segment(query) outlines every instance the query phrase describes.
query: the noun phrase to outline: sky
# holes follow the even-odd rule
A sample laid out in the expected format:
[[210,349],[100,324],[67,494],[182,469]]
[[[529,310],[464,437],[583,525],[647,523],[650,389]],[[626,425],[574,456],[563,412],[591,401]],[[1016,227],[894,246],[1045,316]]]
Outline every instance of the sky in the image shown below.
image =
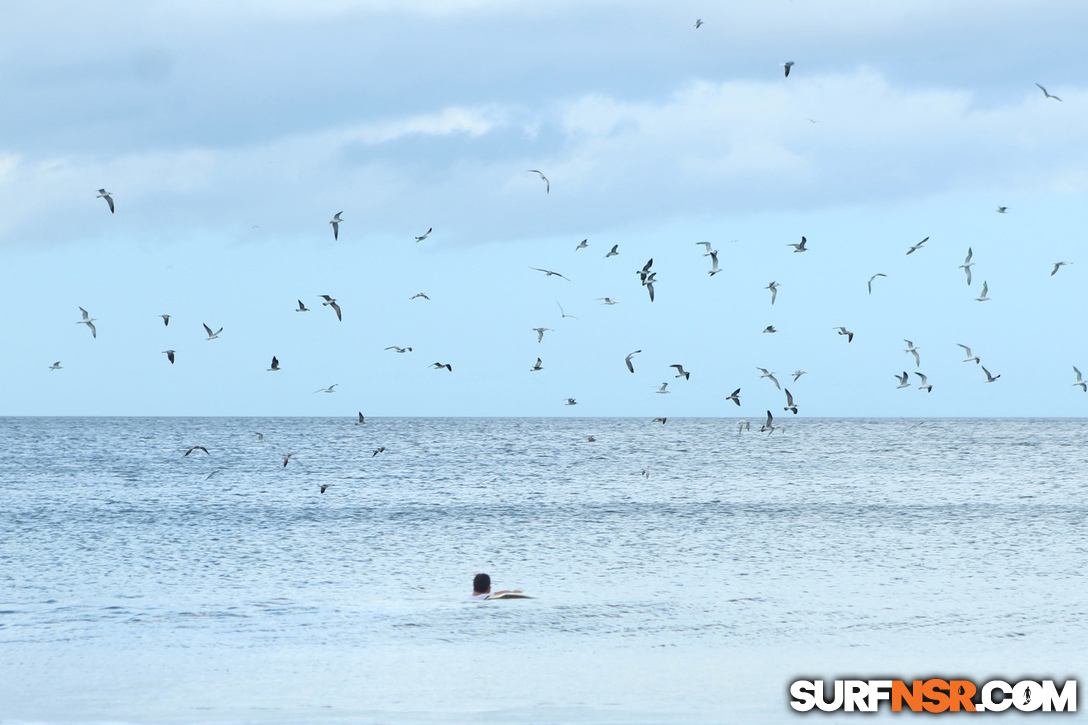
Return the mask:
[[[0,278],[9,306],[0,320],[0,415],[479,416],[668,416],[789,417],[782,393],[757,368],[772,370],[805,417],[1084,416],[1088,407],[1072,367],[1088,372],[1083,211],[1088,207],[1088,98],[1080,70],[1088,7],[1081,1],[757,0],[728,3],[572,0],[532,3],[505,0],[158,2],[120,0],[104,6],[47,1],[10,6],[0,27]],[[653,303],[637,272],[650,258],[657,273]],[[716,249],[721,272],[712,276],[701,241]],[[97,339],[80,321],[80,306],[96,319]],[[344,320],[321,304],[324,293],[338,300]],[[960,266],[972,249],[971,286]],[[338,240],[328,222],[343,211]],[[984,363],[964,362],[966,344]],[[202,324],[224,332],[209,342]],[[96,194],[109,190],[116,213]],[[725,397],[740,387],[740,408]],[[920,350],[917,367],[905,339]]]

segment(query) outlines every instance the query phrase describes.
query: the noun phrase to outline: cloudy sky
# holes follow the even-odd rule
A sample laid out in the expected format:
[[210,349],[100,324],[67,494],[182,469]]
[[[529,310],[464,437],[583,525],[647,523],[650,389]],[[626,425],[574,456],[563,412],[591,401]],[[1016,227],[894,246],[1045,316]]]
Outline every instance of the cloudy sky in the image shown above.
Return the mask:
[[[54,1],[6,7],[0,30],[0,193],[0,276],[7,299],[2,329],[0,415],[60,415],[689,415],[758,417],[785,405],[784,396],[755,369],[768,367],[792,391],[804,416],[1084,416],[1088,397],[1074,386],[1073,365],[1088,373],[1084,208],[1088,208],[1088,98],[1080,71],[1088,8],[1082,1],[758,0],[730,3],[579,0],[532,3],[499,0],[164,2],[117,1],[106,6]],[[895,387],[902,371],[926,373],[933,393]],[[635,273],[652,257],[657,277],[653,303]],[[956,344],[967,344],[999,380],[992,385]],[[711,278],[702,240],[716,248],[722,272]],[[97,340],[79,324],[81,306],[97,319]],[[343,322],[321,303],[321,293],[340,301]],[[973,250],[972,286],[960,268],[969,247]],[[114,195],[116,214],[95,194],[102,186]],[[920,367],[904,351],[906,338],[920,348]],[[328,222],[340,210],[344,219],[337,241]],[[690,380],[674,379],[673,362],[692,372]],[[832,329],[841,325],[856,333],[852,344]],[[225,332],[207,342],[202,323]],[[741,409],[724,399],[740,386]],[[633,376],[622,363],[637,348]],[[773,307],[767,284],[781,284]],[[991,301],[977,303],[985,280]],[[791,250],[805,235],[809,252]],[[266,371],[274,354],[283,370]]]

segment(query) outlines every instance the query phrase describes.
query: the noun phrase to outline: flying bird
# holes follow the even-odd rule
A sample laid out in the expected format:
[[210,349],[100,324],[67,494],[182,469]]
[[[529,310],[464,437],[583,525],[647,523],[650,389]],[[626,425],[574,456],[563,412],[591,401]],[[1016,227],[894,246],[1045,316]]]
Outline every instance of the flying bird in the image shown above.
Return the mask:
[[577,403],[576,399],[572,398],[567,398],[565,404],[565,405],[570,406],[577,405]]
[[532,368],[530,368],[530,371],[539,371],[543,369],[542,364],[542,360],[538,357],[536,360],[536,362]]
[[332,384],[334,385],[314,391],[314,394],[322,392],[327,393],[333,393],[336,391],[334,390],[339,384]]
[[974,361],[976,364],[980,364],[980,358],[972,354],[971,349],[967,346],[960,344],[956,345],[960,347],[966,352],[967,358],[962,362],[970,362]]
[[775,333],[777,332],[776,328],[772,325],[769,325],[761,332],[766,333]]
[[60,364],[60,361],[57,361],[51,365],[48,369],[52,371],[53,370],[63,369],[62,368]]
[[646,284],[651,275],[650,269],[653,264],[653,257],[640,269],[636,273],[640,275],[640,279],[643,284]]
[[872,288],[872,283],[876,278],[881,277],[886,277],[888,276],[882,273],[878,273],[869,278],[868,285],[868,292],[871,296]]
[[110,192],[106,191],[106,189],[102,188],[97,191],[99,192],[96,198],[103,198],[107,203],[111,213],[115,213],[115,205]]
[[604,298],[596,298],[597,300],[602,301],[602,305],[613,305],[617,304],[617,300],[612,298],[606,297]]
[[807,374],[807,371],[797,370],[792,373],[793,377],[793,381],[796,382],[802,375]]
[[1008,207],[1006,206],[998,206],[996,210],[998,214],[999,213],[1002,214],[1006,214],[1007,212]]
[[726,400],[730,400],[734,402],[738,407],[741,405],[739,397],[740,396],[741,388],[739,388],[734,391],[730,395],[726,397]]
[[1088,385],[1083,379],[1081,372],[1073,365],[1073,370],[1076,376],[1076,381],[1071,385],[1075,386],[1079,386],[1082,390],[1082,392],[1088,392]]
[[769,436],[777,426],[773,426],[773,417],[770,411],[767,410],[765,423],[760,427],[760,432],[767,432]]
[[343,221],[341,218],[342,211],[336,213],[333,218],[329,223],[332,227],[334,232],[334,240],[338,240],[338,232],[340,223]]
[[974,264],[971,261],[973,254],[972,248],[969,247],[969,249],[963,264],[958,267],[965,270],[967,283],[970,287],[972,280],[971,268]]
[[695,22],[695,26],[694,24],[695,29],[699,29],[704,23],[702,19],[697,19]]
[[171,316],[168,314],[161,314],[163,315],[158,315],[163,319],[164,325],[164,326],[168,326],[169,322]]
[[982,371],[983,371],[987,379],[984,381],[987,383],[992,383],[1002,376],[1000,375],[994,376],[989,373],[985,366],[981,366]]
[[918,250],[922,248],[922,245],[926,243],[930,237],[927,237],[922,240],[913,246],[908,250],[906,254],[909,255]]
[[905,353],[913,355],[916,361],[916,367],[920,367],[920,357],[918,353],[918,348],[910,340],[904,339],[908,346],[904,351]]
[[[1062,99],[1049,93],[1046,88],[1036,82],[1035,84],[1044,94],[1044,98],[1049,98],[1061,102]],[[112,209],[112,203],[111,205],[111,211]]]
[[400,354],[405,353],[412,352],[413,348],[409,347],[390,346],[384,349],[387,350],[394,350],[395,352]]
[[571,281],[563,275],[559,273],[549,270],[538,268],[534,268],[530,267],[530,269],[543,272],[547,277],[556,276],[566,280]]
[[703,241],[701,242],[696,242],[695,245],[702,245],[706,248],[703,256],[711,256],[709,255],[714,254],[718,251],[713,249],[711,243]]
[[298,303],[298,308],[294,311],[299,312],[306,312],[310,311],[299,298]]
[[420,292],[410,297],[409,300],[413,300],[419,298],[425,299],[426,300],[430,300],[429,296],[422,292]]
[[[663,425],[667,423],[667,417],[656,417],[650,422],[655,423],[660,423]],[[648,478],[648,471],[646,474]],[[645,471],[648,469],[644,469],[644,473]]]
[[166,355],[168,360],[170,364],[175,364],[175,351],[171,349],[172,350],[168,350],[162,351]]
[[784,411],[789,411],[796,415],[798,412],[797,406],[794,402],[793,397],[789,391],[786,388],[785,391],[787,402],[786,407],[784,407]]
[[784,77],[788,78],[791,69],[795,64],[792,60],[784,63],[780,64],[784,69]]
[[430,366],[435,369],[440,369],[444,368],[448,371],[452,372],[452,367],[450,364],[435,362]]
[[778,389],[781,390],[781,386],[775,377],[774,378],[775,373],[766,369],[759,367],[755,368],[761,371],[760,379],[764,378],[768,378],[772,382],[773,382]]
[[204,452],[206,454],[208,454],[208,450],[204,447],[199,445],[197,445],[188,448],[183,456],[187,456],[197,450]]
[[668,382],[663,382],[655,392],[659,394],[668,394],[671,392],[666,389],[668,385]]
[[611,248],[611,250],[604,256],[607,258],[614,256],[618,256],[618,243]]
[[223,331],[223,327],[220,327],[218,331],[213,332],[211,328],[205,323],[201,323],[206,331],[208,341],[218,339],[219,334]]
[[559,308],[561,312],[561,319],[565,318],[578,319],[577,317],[572,315],[566,314],[560,303],[557,300],[556,303]]
[[975,300],[981,302],[989,301],[991,299],[987,296],[988,290],[988,285],[986,281],[984,281],[981,296]]
[[283,465],[284,469],[287,466],[290,459],[294,454],[294,452],[288,452],[287,454],[283,455]]
[[531,169],[526,172],[535,173],[539,175],[540,179],[544,181],[546,185],[546,193],[550,193],[550,183],[546,176],[539,170]]
[[908,372],[904,371],[901,376],[897,375],[893,376],[899,380],[899,384],[897,387],[897,389],[909,387],[908,381],[909,377]]
[[802,236],[800,243],[793,243],[786,245],[794,247],[794,253],[799,253],[803,252],[808,251],[806,246],[807,240],[805,236]]
[[713,250],[710,254],[712,264],[712,268],[708,271],[708,275],[712,277],[721,271],[719,267],[718,259],[717,254],[717,250]]
[[267,371],[279,371],[281,368],[278,360],[276,356],[273,356],[270,368],[267,369]]
[[261,443],[265,442],[265,437],[263,433],[259,432],[254,432],[257,437],[256,442]]
[[342,321],[342,312],[340,307],[337,303],[337,300],[327,295],[318,295],[326,301],[321,304],[324,306],[331,306],[333,310],[334,310],[339,321]]
[[418,243],[425,240],[433,231],[433,227],[430,227],[424,234],[420,236],[415,236],[415,242]]
[[853,337],[854,333],[848,330],[844,326],[840,326],[835,328],[840,336],[847,336],[848,340],[848,343],[852,342]]
[[633,356],[642,352],[641,350],[636,350],[626,356],[625,360],[625,364],[630,373],[634,373],[634,369],[632,361]]
[[588,239],[584,239],[576,246],[575,251],[589,247],[588,246]]
[[932,389],[932,385],[928,384],[926,375],[919,372],[913,373],[918,376],[921,381],[918,387],[919,390],[924,390],[928,393],[931,393]]
[[772,296],[771,303],[772,305],[775,303],[777,292],[777,288],[781,285],[775,281],[773,281],[764,288],[770,290]]
[[1071,264],[1072,263],[1062,261],[1062,262],[1055,262],[1050,276],[1054,276],[1056,274],[1060,267]]
[[553,330],[551,328],[541,327],[536,328],[531,328],[536,332],[538,336],[538,343],[542,342],[543,337],[545,332]]
[[676,378],[680,378],[682,377],[686,380],[690,379],[690,372],[685,372],[681,364],[674,364],[669,366],[677,370]]
[[91,332],[93,339],[97,337],[96,327],[92,324],[96,319],[89,316],[89,313],[84,308],[80,307],[79,308],[82,314],[82,319],[75,324],[85,324]]
[[385,452],[386,451],[386,447],[384,446],[380,446],[374,450],[371,457],[375,457],[380,454]]
[[363,414],[359,410],[358,415],[358,419],[356,423],[356,425],[364,425],[365,423],[365,418]]
[[319,484],[319,492],[320,494],[324,494],[327,490],[328,488],[332,486],[332,484]]

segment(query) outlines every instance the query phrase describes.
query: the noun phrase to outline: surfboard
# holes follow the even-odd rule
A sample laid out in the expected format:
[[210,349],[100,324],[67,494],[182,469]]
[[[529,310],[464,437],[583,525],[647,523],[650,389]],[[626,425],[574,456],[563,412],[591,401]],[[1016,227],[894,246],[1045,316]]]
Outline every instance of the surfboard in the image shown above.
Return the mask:
[[491,595],[487,597],[487,601],[506,599],[530,599],[535,597],[519,593],[508,592],[506,593]]

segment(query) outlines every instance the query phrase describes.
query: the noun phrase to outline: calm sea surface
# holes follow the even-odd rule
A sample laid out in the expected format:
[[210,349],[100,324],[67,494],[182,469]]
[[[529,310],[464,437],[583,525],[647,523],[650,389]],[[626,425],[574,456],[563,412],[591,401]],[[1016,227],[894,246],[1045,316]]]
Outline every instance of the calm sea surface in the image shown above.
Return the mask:
[[[731,419],[487,419],[348,419],[158,418],[0,418],[0,723],[765,723],[828,719],[788,708],[788,684],[797,678],[960,676],[975,680],[1083,676],[1088,668],[1088,419],[820,420],[790,418],[772,435],[740,431]],[[467,603],[474,573],[490,572],[496,588],[520,588],[535,600]]]

